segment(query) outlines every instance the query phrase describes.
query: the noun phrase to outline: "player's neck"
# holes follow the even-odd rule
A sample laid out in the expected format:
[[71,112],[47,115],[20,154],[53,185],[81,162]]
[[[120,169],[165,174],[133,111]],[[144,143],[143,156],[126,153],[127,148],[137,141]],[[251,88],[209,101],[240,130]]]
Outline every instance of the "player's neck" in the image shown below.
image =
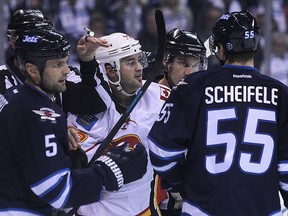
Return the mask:
[[47,95],[47,96],[51,101],[55,100],[55,98],[54,93],[50,93],[44,90],[40,87],[41,86],[35,83],[35,82],[28,78],[24,81],[29,84],[35,88],[39,91],[46,95]]
[[170,88],[170,86],[167,79],[164,77],[160,80],[159,81],[158,83],[167,87]]
[[113,93],[116,99],[118,104],[119,104],[123,107],[128,107],[132,101],[135,96],[136,95],[131,95],[131,96],[124,94],[120,91],[119,91],[115,85],[112,84],[110,85]]
[[252,59],[249,60],[244,62],[242,61],[237,61],[231,62],[227,60],[225,63],[226,64],[230,64],[240,66],[247,66],[254,67],[254,60]]
[[119,104],[123,107],[128,107],[132,101],[132,98],[133,100],[134,96],[127,96],[123,94],[116,89],[111,88],[113,89],[113,93],[116,99],[118,104]]

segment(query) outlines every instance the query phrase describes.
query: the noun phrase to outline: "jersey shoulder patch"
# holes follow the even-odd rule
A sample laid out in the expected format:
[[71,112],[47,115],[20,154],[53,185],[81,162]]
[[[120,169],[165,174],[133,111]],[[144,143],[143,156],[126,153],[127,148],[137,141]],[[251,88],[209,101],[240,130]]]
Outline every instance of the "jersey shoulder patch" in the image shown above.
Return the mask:
[[166,101],[170,94],[171,90],[169,87],[159,84],[160,90],[160,99]]

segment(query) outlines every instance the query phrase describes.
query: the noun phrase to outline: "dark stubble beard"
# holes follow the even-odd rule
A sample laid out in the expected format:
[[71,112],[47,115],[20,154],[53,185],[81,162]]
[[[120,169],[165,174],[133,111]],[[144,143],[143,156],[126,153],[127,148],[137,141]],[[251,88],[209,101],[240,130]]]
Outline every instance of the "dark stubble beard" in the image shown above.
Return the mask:
[[43,74],[41,77],[41,81],[39,85],[39,87],[47,93],[49,94],[53,94],[63,92],[66,90],[66,83],[64,89],[62,90],[59,89],[58,84],[58,83],[54,85],[56,86],[50,85],[48,85],[46,81],[45,83],[45,79],[43,79]]

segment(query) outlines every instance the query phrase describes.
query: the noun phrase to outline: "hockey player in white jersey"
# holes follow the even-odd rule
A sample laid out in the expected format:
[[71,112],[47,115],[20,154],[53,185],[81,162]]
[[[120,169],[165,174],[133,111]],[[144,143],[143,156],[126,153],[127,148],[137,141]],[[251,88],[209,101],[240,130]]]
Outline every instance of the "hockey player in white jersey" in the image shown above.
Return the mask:
[[[72,115],[68,117],[68,125],[77,129],[80,137],[80,143],[82,147],[86,152],[89,160],[92,157],[96,150],[120,117],[123,112],[131,103],[139,90],[145,81],[142,80],[143,64],[143,59],[140,42],[124,33],[115,33],[101,38],[106,39],[111,46],[107,48],[103,47],[96,48],[96,58],[105,71],[105,75],[97,73],[96,81],[103,84],[98,89],[102,96],[104,101],[109,108],[105,111],[101,113],[93,115]],[[94,203],[89,205],[81,206],[78,211],[78,215],[109,215],[113,216],[134,215],[156,215],[160,212],[150,204],[151,183],[153,180],[153,170],[149,161],[146,174],[140,179],[130,184],[125,185],[118,192],[109,192],[104,190],[102,198],[99,203]],[[147,135],[152,125],[156,119],[164,102],[169,95],[170,91],[167,87],[155,83],[151,83],[144,95],[135,107],[126,121],[111,142],[109,147],[113,147],[128,139],[131,145],[141,142],[145,146],[148,152]],[[135,172],[137,172],[137,164],[130,164],[135,167]],[[152,199],[158,199],[152,195]],[[157,189],[153,188],[152,192]]]

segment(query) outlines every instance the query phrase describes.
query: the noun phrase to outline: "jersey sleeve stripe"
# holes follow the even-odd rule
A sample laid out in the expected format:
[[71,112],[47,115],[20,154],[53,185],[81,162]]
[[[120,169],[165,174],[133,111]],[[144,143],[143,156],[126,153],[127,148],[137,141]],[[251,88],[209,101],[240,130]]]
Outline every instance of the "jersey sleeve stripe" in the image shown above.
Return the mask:
[[182,210],[182,214],[185,215],[189,216],[191,215],[204,216],[208,216],[208,214],[207,214],[198,207],[194,205],[190,204],[188,200],[184,200]]
[[[43,194],[47,193],[52,187],[52,189],[59,183],[59,179],[60,179],[64,176],[69,172],[69,169],[64,169],[66,170],[61,170],[56,173],[55,173],[40,181],[33,185],[31,185],[31,190],[38,196],[43,196]],[[52,185],[51,186],[51,182],[57,182]]]
[[281,161],[280,163],[279,161],[278,168],[278,172],[281,173],[285,172],[286,174],[288,171],[288,161]]
[[186,149],[183,149],[185,148],[179,150],[173,149],[168,149],[164,148],[158,144],[149,136],[150,137],[148,137],[150,141],[149,144],[149,150],[155,154],[156,155],[160,157],[174,157],[185,153]]
[[173,163],[170,163],[164,166],[159,167],[157,166],[153,166],[154,170],[156,170],[158,172],[164,172],[174,168],[175,167],[177,163],[175,162],[171,162]]
[[63,208],[67,201],[71,190],[72,184],[72,179],[70,177],[70,172],[68,172],[67,175],[68,175],[67,177],[66,184],[64,188],[62,193],[60,194],[59,195],[54,201],[50,203],[51,207],[52,205],[53,207],[58,209]]
[[1,209],[0,211],[0,215],[11,216],[20,216],[18,215],[25,216],[39,216],[39,213],[30,211],[26,209],[14,208],[10,208],[8,209]]
[[110,107],[112,103],[112,101],[111,97],[108,92],[109,91],[109,87],[108,82],[105,78],[105,76],[103,70],[101,66],[99,66],[99,69],[95,75],[94,78],[97,84],[96,89],[106,106],[106,107]]
[[282,189],[286,191],[288,191],[288,184],[283,182],[279,181],[279,184]]
[[[71,178],[70,176],[71,174],[68,168],[60,171],[49,177],[39,183],[35,184],[35,186],[31,186],[31,190],[39,197],[43,197],[49,193],[49,197],[45,197],[46,199],[50,199],[49,204],[55,208],[62,208],[65,204],[67,200],[71,190],[72,184]],[[63,190],[55,189],[61,184],[63,184],[62,189]]]

